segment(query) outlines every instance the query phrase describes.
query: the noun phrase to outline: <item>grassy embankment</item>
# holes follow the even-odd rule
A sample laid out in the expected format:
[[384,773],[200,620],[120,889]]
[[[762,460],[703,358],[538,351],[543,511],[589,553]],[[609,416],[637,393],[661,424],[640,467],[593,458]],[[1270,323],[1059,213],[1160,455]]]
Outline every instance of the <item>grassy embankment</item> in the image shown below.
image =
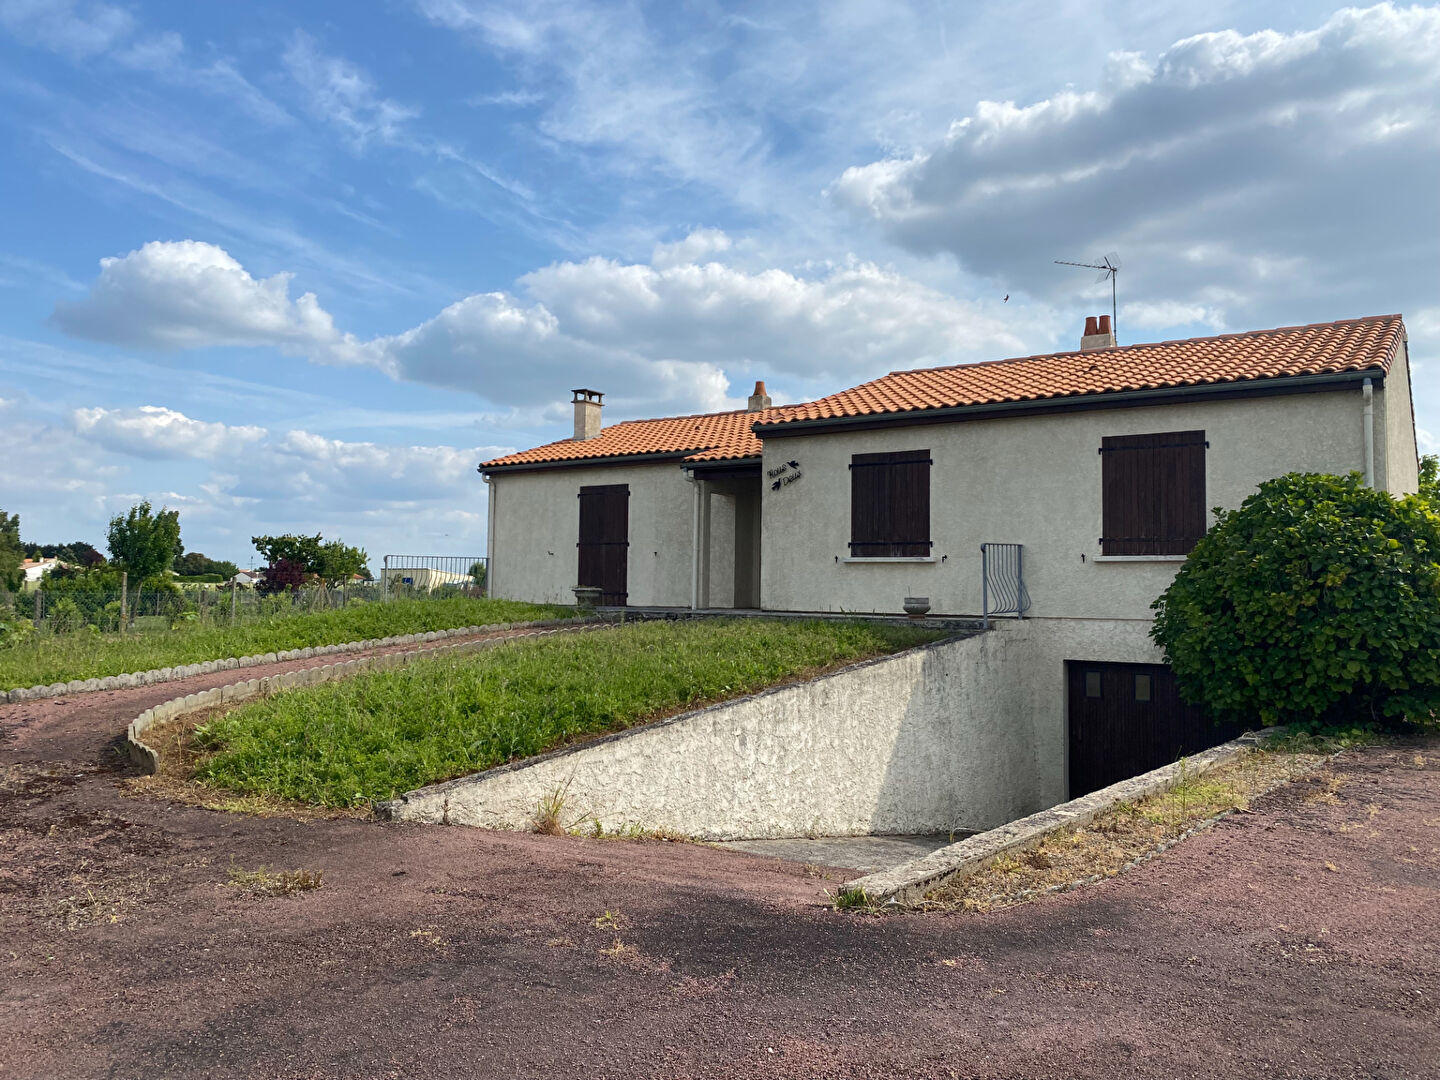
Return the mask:
[[40,637],[0,651],[0,689],[86,679],[235,657],[468,626],[562,618],[574,614],[571,609],[484,598],[457,597],[354,605],[338,610],[283,615],[233,626],[199,626],[147,633],[80,633]]
[[576,739],[616,730],[705,703],[735,697],[840,663],[894,652],[943,636],[920,628],[826,621],[710,621],[636,624],[612,630],[518,641],[482,653],[419,662],[408,667],[288,692],[240,707],[195,730],[194,746],[205,753],[194,774],[202,783],[234,791],[262,794],[333,807],[392,797],[415,787],[527,757]]

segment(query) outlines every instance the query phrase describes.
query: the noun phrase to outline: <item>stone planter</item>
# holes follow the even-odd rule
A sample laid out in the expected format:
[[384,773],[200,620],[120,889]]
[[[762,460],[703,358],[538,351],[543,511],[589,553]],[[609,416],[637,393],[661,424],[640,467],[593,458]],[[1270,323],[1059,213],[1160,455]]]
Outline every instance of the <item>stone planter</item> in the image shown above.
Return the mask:
[[930,601],[928,597],[905,597],[903,603],[903,609],[909,617],[916,619],[923,618],[930,610]]
[[582,610],[593,610],[600,605],[602,597],[602,588],[595,586],[577,586],[572,588],[576,601],[576,606]]

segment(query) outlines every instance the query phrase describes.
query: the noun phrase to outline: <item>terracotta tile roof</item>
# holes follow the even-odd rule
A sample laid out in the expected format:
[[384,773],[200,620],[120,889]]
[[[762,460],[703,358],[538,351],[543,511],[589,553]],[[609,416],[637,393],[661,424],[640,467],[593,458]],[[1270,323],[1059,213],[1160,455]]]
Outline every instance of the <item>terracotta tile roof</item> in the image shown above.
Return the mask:
[[1398,314],[1083,352],[1077,351],[938,368],[897,372],[812,402],[754,412],[738,411],[623,422],[603,428],[598,438],[582,441],[567,439],[484,462],[481,469],[653,454],[684,455],[685,461],[717,461],[761,456],[761,443],[751,429],[756,422],[768,428],[792,421],[907,413],[925,409],[1044,400],[1135,390],[1168,388],[1375,369],[1386,373],[1404,335],[1403,319]]
[[770,409],[763,422],[767,427],[792,421],[850,417],[976,405],[1043,400],[1126,391],[1180,387],[1372,369],[1387,372],[1405,332],[1399,314],[1082,352],[1069,352],[939,368],[897,372],[812,402]]
[[761,444],[750,428],[756,421],[774,411],[753,412],[737,411],[621,422],[604,428],[596,438],[580,441],[567,439],[483,462],[480,469],[510,466],[649,454],[686,454],[686,460],[722,460],[761,456]]

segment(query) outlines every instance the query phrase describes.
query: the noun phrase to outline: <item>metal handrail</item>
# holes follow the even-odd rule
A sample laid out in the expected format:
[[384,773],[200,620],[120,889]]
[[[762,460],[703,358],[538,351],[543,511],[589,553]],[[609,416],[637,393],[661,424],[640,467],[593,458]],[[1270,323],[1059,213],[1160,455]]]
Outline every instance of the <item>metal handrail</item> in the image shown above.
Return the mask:
[[[1023,578],[1023,545],[1010,543],[983,543],[981,547],[982,561],[982,626],[988,630],[990,615],[1012,615],[1022,620],[1031,603]],[[991,606],[992,594],[996,600],[996,606]]]

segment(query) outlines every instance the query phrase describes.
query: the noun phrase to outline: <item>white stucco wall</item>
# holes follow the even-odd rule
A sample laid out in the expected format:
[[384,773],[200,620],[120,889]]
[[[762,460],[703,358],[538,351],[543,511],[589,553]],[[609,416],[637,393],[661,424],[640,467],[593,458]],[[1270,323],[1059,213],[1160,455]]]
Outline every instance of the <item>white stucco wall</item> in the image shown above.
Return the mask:
[[798,836],[938,832],[989,828],[1066,800],[1065,659],[1159,662],[1142,621],[1028,620],[1001,624],[989,633],[915,650],[612,736],[585,745],[409,793],[390,807],[398,819],[499,828],[530,829],[543,799],[564,791],[564,825],[620,830],[632,826],[669,829],[711,840]]
[[1376,395],[1376,426],[1377,454],[1383,464],[1377,468],[1376,484],[1397,495],[1413,493],[1418,489],[1418,450],[1416,441],[1408,360],[1408,342],[1402,344],[1400,356],[1393,365],[1383,387]]
[[573,604],[578,567],[579,488],[583,486],[625,483],[630,487],[628,586],[630,605],[688,606],[691,598],[693,493],[681,470],[674,462],[648,465],[569,468],[494,474],[489,494],[494,504],[492,550],[493,595],[503,598],[545,603]]
[[[897,612],[905,595],[929,596],[937,613],[974,614],[981,610],[981,542],[1016,542],[1024,545],[1025,578],[1032,601],[1031,615],[1097,619],[1150,618],[1149,605],[1171,579],[1179,562],[1109,562],[1097,559],[1102,531],[1100,443],[1103,436],[1203,429],[1211,445],[1206,455],[1207,505],[1236,506],[1263,480],[1294,470],[1340,472],[1364,468],[1362,396],[1358,389],[1249,399],[1067,413],[765,439],[765,468],[790,458],[801,461],[802,480],[763,495],[762,606],[772,610]],[[933,563],[846,563],[850,530],[850,459],[854,453],[930,449]]]

